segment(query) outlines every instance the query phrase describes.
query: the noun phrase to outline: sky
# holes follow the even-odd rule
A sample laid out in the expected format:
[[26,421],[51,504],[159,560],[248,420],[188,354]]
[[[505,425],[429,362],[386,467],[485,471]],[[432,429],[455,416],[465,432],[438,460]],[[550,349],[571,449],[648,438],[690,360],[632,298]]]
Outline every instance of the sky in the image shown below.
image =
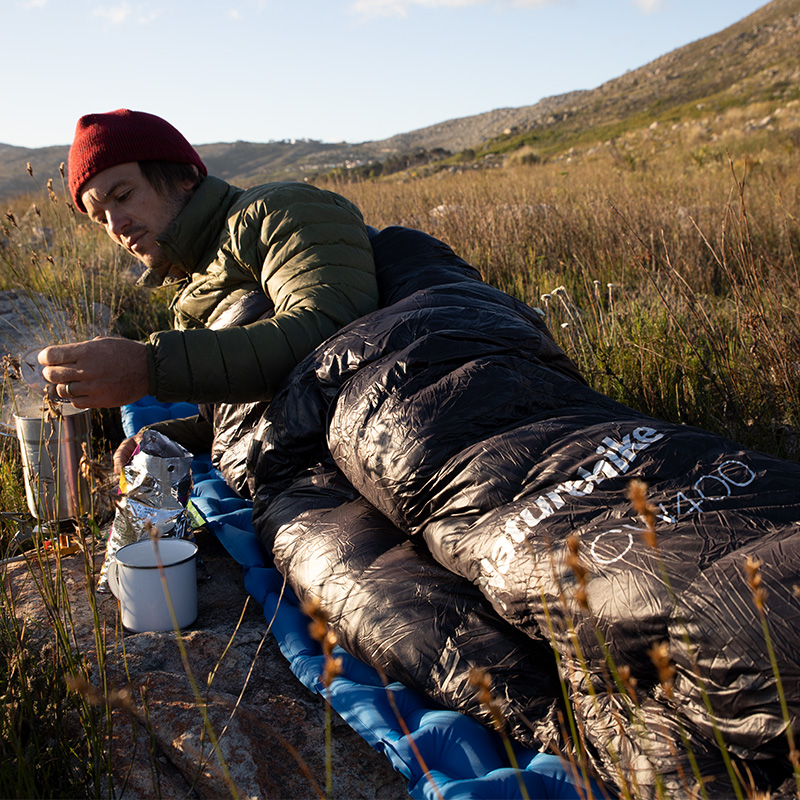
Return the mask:
[[219,142],[305,139],[355,143],[378,140],[444,121],[506,107],[530,106],[542,98],[578,89],[590,89],[692,41],[722,30],[766,4],[759,0],[0,0],[0,43],[5,67],[0,90],[0,143],[32,148],[71,143],[78,117],[124,107],[156,114],[169,120],[195,145]]

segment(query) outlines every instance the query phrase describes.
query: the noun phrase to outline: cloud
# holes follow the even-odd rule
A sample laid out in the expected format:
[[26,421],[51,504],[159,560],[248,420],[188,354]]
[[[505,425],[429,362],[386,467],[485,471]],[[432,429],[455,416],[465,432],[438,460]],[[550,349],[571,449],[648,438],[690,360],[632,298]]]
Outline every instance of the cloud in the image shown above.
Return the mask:
[[150,23],[156,20],[163,12],[163,8],[156,10],[151,10],[145,13],[141,12],[136,21],[141,24],[145,24]]
[[225,15],[228,19],[238,22],[243,20],[250,15],[254,10],[256,14],[260,14],[269,4],[269,0],[249,0],[244,4],[246,8],[238,7],[230,8]]
[[147,24],[152,22],[161,14],[163,9],[143,8],[135,9],[127,2],[122,2],[115,5],[107,5],[93,9],[92,15],[103,18],[112,24],[118,25],[130,20],[133,18],[133,21],[139,24]]
[[23,2],[19,3],[20,7],[26,10],[31,9],[43,8],[47,5],[47,0],[23,0]]
[[113,6],[106,6],[97,8],[92,12],[93,16],[101,17],[107,20],[113,24],[120,24],[128,18],[131,12],[131,6],[126,2]]
[[348,7],[351,13],[367,18],[383,16],[406,16],[411,8],[415,7],[434,8],[460,8],[479,5],[489,5],[494,4],[522,8],[534,8],[560,4],[570,0],[357,0]]
[[665,4],[664,0],[633,0],[634,5],[641,11],[646,14],[653,14],[665,9]]

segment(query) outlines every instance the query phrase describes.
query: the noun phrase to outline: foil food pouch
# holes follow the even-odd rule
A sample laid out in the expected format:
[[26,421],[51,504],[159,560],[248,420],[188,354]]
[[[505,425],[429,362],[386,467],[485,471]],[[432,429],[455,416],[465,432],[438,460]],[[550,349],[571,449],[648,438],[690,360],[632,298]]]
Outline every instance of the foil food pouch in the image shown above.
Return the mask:
[[106,548],[106,555],[98,580],[97,591],[109,592],[108,571],[113,563],[115,553],[120,547],[147,538],[152,535],[190,538],[192,530],[186,507],[192,483],[190,470],[193,454],[161,433],[151,430],[145,430],[138,448],[128,463],[123,467],[120,478],[120,497]]

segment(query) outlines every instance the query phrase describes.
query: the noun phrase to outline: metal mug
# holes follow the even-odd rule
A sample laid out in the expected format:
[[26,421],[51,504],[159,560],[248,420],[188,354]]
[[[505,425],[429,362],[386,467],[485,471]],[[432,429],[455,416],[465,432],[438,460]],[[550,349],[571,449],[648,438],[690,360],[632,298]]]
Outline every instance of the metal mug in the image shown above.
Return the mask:
[[[196,620],[198,611],[196,566],[198,547],[190,539],[158,538],[157,544],[149,538],[126,545],[117,550],[108,571],[109,583],[112,592],[120,602],[122,625],[132,632],[163,631],[186,627]],[[167,600],[167,591],[175,616],[174,621]],[[159,557],[164,576],[158,565]]]

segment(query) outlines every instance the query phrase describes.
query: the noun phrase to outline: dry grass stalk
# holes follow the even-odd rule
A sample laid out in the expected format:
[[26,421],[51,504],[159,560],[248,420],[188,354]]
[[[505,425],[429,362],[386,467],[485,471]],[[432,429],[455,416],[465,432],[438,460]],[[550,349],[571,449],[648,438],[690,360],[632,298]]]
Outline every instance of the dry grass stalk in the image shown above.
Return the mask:
[[672,699],[673,695],[673,687],[676,670],[671,658],[670,648],[668,642],[658,642],[648,649],[648,655],[656,668],[661,686],[665,694],[668,698]]
[[330,618],[327,612],[322,609],[320,599],[315,597],[303,603],[302,608],[303,612],[310,617],[312,621],[309,626],[309,632],[312,638],[320,644],[324,657],[324,665],[321,680],[326,689],[330,687],[334,679],[341,674],[343,662],[342,658],[333,656],[333,652],[338,640],[336,634],[329,626]]
[[748,585],[752,591],[753,601],[759,613],[763,615],[767,593],[763,585],[763,578],[761,573],[762,561],[749,555],[746,558],[745,567]]
[[646,529],[643,533],[643,539],[648,546],[656,550],[658,549],[658,539],[655,527],[656,515],[656,509],[647,499],[647,494],[648,486],[645,482],[638,479],[632,479],[629,484],[629,499],[636,512],[644,524]]
[[343,663],[342,658],[333,656],[333,650],[337,643],[337,636],[329,627],[330,616],[322,607],[320,598],[313,597],[302,603],[302,611],[312,619],[308,629],[311,637],[321,645],[324,658],[323,669],[320,679],[326,690],[326,721],[325,725],[326,775],[326,785],[328,798],[332,797],[333,790],[332,771],[332,710],[330,700],[330,688],[333,680],[341,674]]
[[572,533],[566,540],[567,547],[566,564],[572,571],[575,577],[577,585],[574,596],[575,601],[579,604],[581,608],[588,612],[589,610],[588,595],[587,589],[590,572],[581,559],[579,554],[580,544],[580,538]]
[[521,794],[524,800],[529,800],[527,788],[522,777],[518,762],[506,730],[507,725],[499,704],[492,694],[491,689],[491,677],[486,670],[473,667],[468,674],[469,685],[477,689],[479,701],[488,712],[495,730],[501,735],[509,761],[516,774]]

